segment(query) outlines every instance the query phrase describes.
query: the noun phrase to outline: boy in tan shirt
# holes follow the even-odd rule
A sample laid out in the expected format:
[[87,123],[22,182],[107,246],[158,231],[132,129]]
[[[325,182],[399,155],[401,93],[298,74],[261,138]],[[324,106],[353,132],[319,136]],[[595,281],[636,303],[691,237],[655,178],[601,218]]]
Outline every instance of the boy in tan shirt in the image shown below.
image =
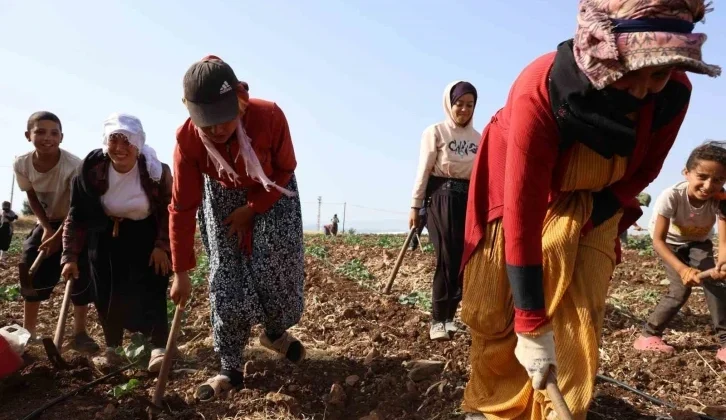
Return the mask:
[[[14,170],[19,188],[27,193],[28,201],[38,222],[24,242],[21,260],[18,266],[22,297],[25,299],[24,314],[24,326],[35,338],[39,308],[41,302],[49,299],[54,288],[60,280],[61,268],[60,262],[62,247],[62,224],[69,210],[71,181],[82,161],[77,157],[59,147],[63,139],[61,122],[57,116],[49,112],[43,111],[32,114],[29,119],[25,136],[34,145],[34,150],[15,159]],[[88,307],[92,297],[92,291],[87,274],[82,276],[74,282],[71,298],[74,305],[74,337],[71,344],[77,350],[90,353],[98,351],[99,347],[86,333],[86,322]],[[46,250],[46,256],[31,280],[28,272],[41,250]]]

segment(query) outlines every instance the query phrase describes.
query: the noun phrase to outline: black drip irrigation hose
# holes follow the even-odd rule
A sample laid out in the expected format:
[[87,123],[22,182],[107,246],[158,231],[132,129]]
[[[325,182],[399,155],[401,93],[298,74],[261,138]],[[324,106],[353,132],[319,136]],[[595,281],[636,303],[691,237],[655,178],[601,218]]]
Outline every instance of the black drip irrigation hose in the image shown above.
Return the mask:
[[[596,378],[602,381],[611,383],[617,386],[633,393],[655,404],[666,407],[672,409],[676,409],[677,407],[671,403],[664,401],[658,399],[650,395],[636,389],[624,383],[609,377],[602,375],[598,374]],[[704,420],[721,420],[704,414],[694,413]]]
[[76,389],[66,393],[46,403],[23,418],[22,420],[30,420],[38,418],[44,411],[53,406],[79,393],[80,392],[90,388],[114,376],[116,376],[135,366],[139,362],[133,362],[117,370],[97,379],[82,386]]

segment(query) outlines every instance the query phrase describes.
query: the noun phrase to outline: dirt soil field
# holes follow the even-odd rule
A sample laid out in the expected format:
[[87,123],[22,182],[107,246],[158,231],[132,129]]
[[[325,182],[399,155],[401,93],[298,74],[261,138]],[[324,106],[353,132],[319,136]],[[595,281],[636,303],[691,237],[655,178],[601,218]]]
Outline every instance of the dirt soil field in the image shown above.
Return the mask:
[[[260,347],[256,339],[248,346],[244,388],[212,403],[197,403],[193,397],[196,386],[217,373],[219,363],[213,352],[210,331],[204,255],[200,255],[200,268],[193,277],[194,295],[179,340],[182,357],[174,364],[166,398],[167,412],[156,415],[163,419],[464,419],[459,409],[468,374],[469,335],[463,332],[447,343],[431,343],[428,338],[430,298],[429,288],[434,266],[433,253],[425,238],[423,249],[408,254],[389,297],[377,292],[387,279],[404,238],[400,236],[349,235],[333,238],[306,234],[306,310],[302,321],[293,331],[308,347],[308,359],[297,368]],[[588,419],[695,419],[693,411],[707,413],[716,418],[726,418],[726,376],[715,356],[716,347],[702,291],[696,288],[688,305],[667,333],[666,339],[678,348],[675,356],[663,357],[635,352],[631,346],[643,320],[666,289],[663,271],[647,244],[635,241],[613,279],[607,311],[601,356],[601,373],[675,405],[678,410],[660,407],[614,385],[599,383]],[[89,359],[69,350],[64,353],[72,368],[61,371],[50,366],[41,345],[32,345],[25,354],[26,366],[18,373],[0,381],[0,419],[21,419],[48,401],[103,375]],[[148,419],[147,407],[156,379],[141,369],[133,369],[46,410],[39,418],[51,420],[112,419]],[[17,259],[24,232],[16,232],[9,264],[0,273],[0,326],[22,323],[22,302],[17,294]],[[59,285],[51,301],[42,305],[40,333],[52,337],[60,306],[63,285]],[[148,356],[139,337],[128,337],[128,353]],[[101,330],[91,309],[90,333],[102,345]],[[418,369],[423,360],[427,361],[425,369]],[[168,306],[171,319],[174,307]]]

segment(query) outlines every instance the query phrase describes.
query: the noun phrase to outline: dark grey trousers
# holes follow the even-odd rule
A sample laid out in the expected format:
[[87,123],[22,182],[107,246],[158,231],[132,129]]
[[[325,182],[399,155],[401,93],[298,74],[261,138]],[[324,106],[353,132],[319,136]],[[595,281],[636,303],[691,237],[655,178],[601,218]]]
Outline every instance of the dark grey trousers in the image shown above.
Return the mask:
[[[691,293],[691,287],[684,285],[678,273],[672,268],[666,264],[665,269],[667,277],[670,282],[669,291],[660,301],[648,319],[643,329],[643,335],[648,336],[662,336],[663,332],[669,323],[687,301]],[[726,345],[726,282],[707,280],[702,282],[707,304],[717,338],[722,345]],[[702,271],[710,269],[716,265],[713,256],[713,244],[710,240],[703,242],[694,242],[684,245],[669,245],[670,248],[683,263]]]

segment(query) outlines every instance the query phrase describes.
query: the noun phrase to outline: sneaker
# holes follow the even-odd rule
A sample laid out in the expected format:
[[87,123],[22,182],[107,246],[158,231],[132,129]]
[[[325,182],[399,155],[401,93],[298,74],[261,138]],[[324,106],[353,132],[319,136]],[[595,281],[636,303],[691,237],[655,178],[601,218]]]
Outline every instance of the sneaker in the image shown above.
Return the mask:
[[165,348],[156,348],[151,351],[151,354],[148,366],[148,371],[152,373],[156,373],[160,371],[162,363],[164,358],[165,352]]
[[85,332],[76,335],[71,342],[71,347],[77,351],[89,354],[93,354],[99,351],[100,349],[99,345]]
[[726,362],[726,347],[721,347],[717,352],[716,354],[716,358],[723,362]]
[[430,339],[437,341],[446,341],[450,340],[450,336],[446,329],[444,322],[432,322],[430,329]]
[[450,319],[445,321],[445,327],[446,331],[450,334],[455,334],[459,332],[460,330],[456,324],[455,321]]
[[486,420],[486,418],[483,414],[477,413],[466,413],[466,415],[465,420]]
[[646,337],[641,335],[634,343],[634,347],[636,350],[647,351],[652,351],[671,354],[675,352],[675,348],[667,344],[659,337],[655,336]]

